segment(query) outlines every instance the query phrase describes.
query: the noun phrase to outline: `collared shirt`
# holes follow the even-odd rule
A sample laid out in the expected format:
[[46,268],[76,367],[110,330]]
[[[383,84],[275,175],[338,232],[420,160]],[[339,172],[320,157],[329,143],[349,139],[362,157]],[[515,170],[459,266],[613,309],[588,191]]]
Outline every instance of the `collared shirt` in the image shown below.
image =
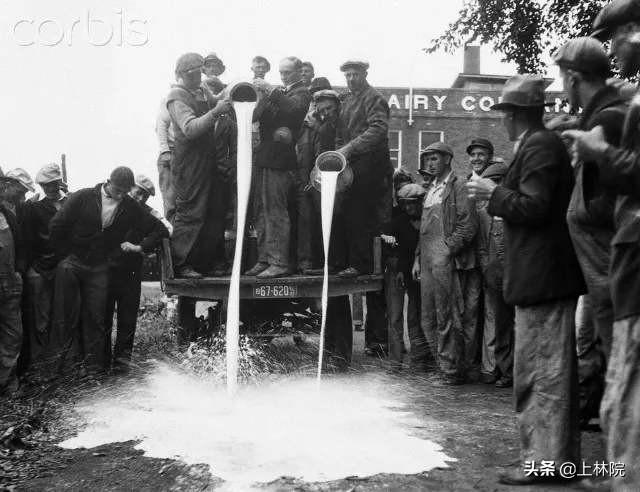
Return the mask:
[[426,194],[423,206],[423,208],[428,208],[434,205],[442,203],[442,196],[445,188],[450,179],[453,174],[453,171],[450,171],[448,175],[440,183],[436,178],[429,187]]
[[113,222],[118,207],[120,202],[112,198],[107,195],[105,189],[105,184],[101,188],[101,198],[102,205],[101,210],[102,228],[105,229],[109,227]]
[[518,151],[521,144],[522,140],[527,132],[529,130],[526,130],[522,132],[517,139],[514,144],[514,155],[517,154]]

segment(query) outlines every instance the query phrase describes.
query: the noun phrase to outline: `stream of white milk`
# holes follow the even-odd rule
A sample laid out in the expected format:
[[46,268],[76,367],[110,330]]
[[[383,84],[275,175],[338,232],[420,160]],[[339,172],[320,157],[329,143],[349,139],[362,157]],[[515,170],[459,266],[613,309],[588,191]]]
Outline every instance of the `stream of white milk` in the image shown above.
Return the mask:
[[251,181],[252,163],[252,117],[256,102],[233,102],[237,120],[237,230],[234,257],[230,282],[227,311],[226,331],[227,392],[231,395],[236,394],[237,388],[239,345],[239,326],[240,322],[239,311],[241,265],[246,215],[248,205]]
[[339,172],[335,171],[322,171],[319,173],[321,185],[321,219],[323,239],[324,255],[325,256],[323,278],[323,284],[321,304],[322,308],[322,316],[319,349],[317,373],[317,382],[321,381],[322,366],[325,338],[328,297],[328,271],[329,251],[331,235],[332,221],[337,181]]

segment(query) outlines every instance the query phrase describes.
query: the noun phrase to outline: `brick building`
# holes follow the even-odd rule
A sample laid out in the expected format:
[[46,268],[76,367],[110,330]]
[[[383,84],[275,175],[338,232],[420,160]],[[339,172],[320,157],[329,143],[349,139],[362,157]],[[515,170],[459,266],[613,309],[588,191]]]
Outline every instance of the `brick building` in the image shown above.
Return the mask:
[[[489,109],[491,105],[499,101],[502,87],[509,76],[480,74],[480,65],[479,46],[470,46],[465,48],[464,68],[450,88],[442,88],[375,87],[386,97],[390,107],[391,115],[389,136],[392,158],[395,165],[415,172],[419,166],[419,153],[431,143],[438,140],[448,143],[454,150],[454,170],[462,172],[468,168],[466,148],[470,140],[474,137],[488,138],[494,144],[496,155],[503,158],[508,162],[512,155],[513,143],[508,141],[501,120],[501,113]],[[547,100],[556,102],[554,106],[547,109],[549,116],[569,111],[561,104],[565,94],[561,92],[548,92]],[[552,83],[553,79],[547,79],[547,87]]]

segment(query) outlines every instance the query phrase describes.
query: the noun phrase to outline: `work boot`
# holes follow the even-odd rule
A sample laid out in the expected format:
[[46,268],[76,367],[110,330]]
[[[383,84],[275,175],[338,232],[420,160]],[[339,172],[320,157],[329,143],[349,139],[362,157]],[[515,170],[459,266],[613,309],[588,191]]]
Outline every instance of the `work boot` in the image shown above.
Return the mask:
[[261,279],[270,279],[285,276],[289,273],[289,269],[286,267],[271,265],[256,276],[256,278]]
[[190,266],[186,265],[178,269],[176,273],[177,276],[183,278],[192,279],[196,279],[201,278],[204,276],[203,275],[195,270]]
[[255,276],[269,268],[269,264],[268,263],[258,262],[249,270],[245,272],[246,277],[247,276]]
[[356,268],[352,267],[348,267],[337,274],[338,277],[343,278],[354,278],[360,276],[361,274]]
[[496,383],[497,379],[498,379],[496,375],[491,373],[481,373],[481,374],[480,378],[482,383],[487,384],[492,384]]
[[513,379],[509,377],[504,377],[504,376],[500,378],[495,382],[495,386],[498,388],[508,388],[513,386]]

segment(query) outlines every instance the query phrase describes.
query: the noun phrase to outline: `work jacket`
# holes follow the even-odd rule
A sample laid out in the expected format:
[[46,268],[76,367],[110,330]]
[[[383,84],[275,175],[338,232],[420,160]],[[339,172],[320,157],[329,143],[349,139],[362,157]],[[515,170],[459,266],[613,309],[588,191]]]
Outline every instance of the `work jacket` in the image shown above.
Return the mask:
[[[640,249],[640,150],[635,143],[630,148],[625,141],[618,147],[610,145],[602,158],[597,161],[600,181],[608,189],[617,196],[614,211],[614,226],[615,232],[611,244],[610,282],[614,309],[614,318],[618,320],[640,314]],[[638,133],[638,121],[631,128]]]
[[[54,202],[46,197],[39,200],[26,202],[24,208],[24,226],[23,228],[29,256],[28,261],[29,265],[38,273],[50,279],[52,278],[56,267],[61,258],[58,257],[51,243],[49,235],[49,226],[51,220],[58,210]],[[66,200],[66,196],[60,199],[62,205]]]
[[484,282],[488,286],[495,290],[502,291],[503,279],[505,249],[504,242],[504,225],[503,220],[499,217],[494,217],[487,214],[486,206],[478,209],[478,221],[479,225],[477,237],[478,253],[478,258]]
[[362,182],[365,177],[367,183],[383,183],[385,179],[393,174],[393,168],[390,160],[388,138],[389,107],[383,96],[366,82],[364,89],[358,92],[349,92],[342,97],[338,129],[336,137],[336,149],[346,145],[349,149],[349,164],[353,170],[355,183]]
[[[614,212],[616,195],[605,187],[599,178],[598,163],[577,161],[575,168],[575,184],[568,209],[567,218],[570,232],[589,292],[593,298],[594,304],[611,306],[609,269],[610,263],[610,244],[614,234]],[[619,146],[627,106],[626,99],[621,97],[615,88],[607,86],[597,92],[581,114],[579,129],[587,131],[597,126],[602,126],[608,143]]]
[[475,243],[478,226],[478,218],[475,203],[468,198],[464,181],[453,173],[444,189],[442,197],[442,213],[444,240],[449,249],[451,256],[454,260],[456,269],[461,270],[467,270],[477,267],[476,258]]
[[160,239],[168,236],[168,231],[161,222],[153,217],[138,203],[126,194],[118,206],[111,224],[103,230],[101,212],[102,208],[101,183],[92,188],[81,189],[70,195],[60,211],[59,210],[50,222],[50,239],[58,255],[62,258],[72,255],[85,264],[95,266],[106,264],[114,264],[120,260],[124,254],[119,246],[128,239],[133,231],[140,230],[144,236],[139,244],[145,252],[151,252]]
[[503,290],[505,301],[510,305],[527,306],[569,298],[576,298],[586,291],[583,278],[568,231],[566,215],[574,180],[569,155],[559,135],[546,129],[541,124],[525,133],[502,184],[496,187],[489,201],[487,213],[504,218],[506,252]]

